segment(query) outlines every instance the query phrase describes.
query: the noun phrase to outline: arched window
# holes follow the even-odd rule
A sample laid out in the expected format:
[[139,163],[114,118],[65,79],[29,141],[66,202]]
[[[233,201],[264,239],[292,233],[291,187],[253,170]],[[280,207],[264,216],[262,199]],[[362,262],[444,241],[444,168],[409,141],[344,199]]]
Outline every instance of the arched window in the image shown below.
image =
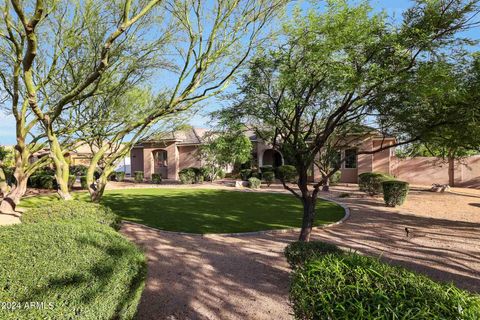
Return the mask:
[[155,151],[154,151],[153,155],[155,167],[168,167],[167,152],[166,150],[157,150]]

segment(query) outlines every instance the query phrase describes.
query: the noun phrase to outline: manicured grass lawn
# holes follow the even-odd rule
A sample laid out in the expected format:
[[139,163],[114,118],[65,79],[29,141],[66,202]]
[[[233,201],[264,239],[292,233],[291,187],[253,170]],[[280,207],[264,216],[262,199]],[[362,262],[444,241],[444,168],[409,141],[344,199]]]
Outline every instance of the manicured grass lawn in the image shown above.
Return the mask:
[[[265,193],[232,191],[209,189],[167,189],[154,188],[150,189],[131,189],[107,191],[102,202],[108,206],[125,220],[131,221],[164,230],[203,234],[208,233],[221,233],[244,232],[300,227],[302,216],[302,206],[299,200],[290,195]],[[328,224],[340,220],[344,215],[344,209],[335,203],[319,200],[317,204],[317,210],[316,225]],[[47,202],[55,200],[54,196],[48,197],[38,197],[25,199],[21,204],[22,207],[33,207],[43,205]],[[87,199],[87,193],[78,193],[74,196],[79,199]]]

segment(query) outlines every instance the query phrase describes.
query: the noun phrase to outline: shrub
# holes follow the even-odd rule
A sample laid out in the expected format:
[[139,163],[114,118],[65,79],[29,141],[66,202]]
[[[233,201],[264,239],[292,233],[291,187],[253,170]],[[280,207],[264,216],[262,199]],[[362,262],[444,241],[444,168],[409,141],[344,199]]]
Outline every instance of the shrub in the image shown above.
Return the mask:
[[144,180],[144,172],[142,171],[135,171],[134,174],[134,178],[135,182],[143,182]]
[[339,183],[341,179],[341,171],[336,171],[330,178],[330,185],[335,185]]
[[392,207],[399,206],[403,204],[407,196],[409,189],[409,183],[402,181],[392,180],[390,181],[386,181],[382,182],[383,193],[384,199],[386,205]]
[[88,167],[83,165],[72,165],[74,166],[70,166],[70,173],[77,176],[83,176],[87,175],[87,173]]
[[361,191],[367,192],[370,196],[381,194],[383,191],[382,186],[382,182],[394,179],[390,176],[385,174],[372,172],[367,172],[359,175],[359,187]]
[[263,175],[263,178],[267,184],[267,186],[269,186],[273,183],[275,179],[275,175],[273,171],[267,171],[269,172],[265,172],[261,175]]
[[459,289],[449,284],[439,284],[428,278],[402,268],[391,266],[381,262],[374,258],[351,253],[343,255],[329,254],[307,262],[305,266],[294,271],[290,290],[290,298],[296,319],[451,319],[480,319],[480,298]]
[[326,254],[333,253],[342,253],[342,250],[337,247],[336,245],[319,241],[313,241],[307,242],[297,241],[291,243],[285,248],[284,253],[286,258],[292,269],[303,266],[307,261],[320,257]]
[[298,178],[298,176],[297,171],[295,167],[291,165],[285,165],[278,167],[278,172],[279,178],[283,181],[292,183],[296,183]]
[[267,172],[274,172],[274,170],[273,166],[269,165],[265,165],[265,166],[260,167],[260,171],[262,174],[262,175]]
[[133,244],[109,227],[97,224],[63,222],[49,223],[44,222],[33,224],[21,224],[0,228],[0,286],[0,301],[17,301],[23,304],[29,301],[45,302],[45,308],[23,308],[12,311],[0,309],[0,318],[21,320],[38,319],[77,319],[81,320],[102,319],[132,319],[135,314],[144,285],[146,270],[145,258],[142,252]]
[[46,189],[52,189],[56,188],[57,185],[55,177],[50,172],[46,171],[40,171],[30,176],[27,183],[28,186],[33,188]]
[[243,169],[241,170],[240,171],[240,176],[242,180],[243,181],[247,181],[251,176],[252,170],[250,169]]
[[86,176],[81,176],[80,179],[81,189],[88,189],[87,178]]
[[125,179],[125,172],[119,171],[120,172],[115,172],[115,175],[116,181],[121,182],[123,182]]
[[180,170],[179,175],[180,180],[182,184],[191,184],[195,182],[195,175],[196,177],[194,170],[191,169],[193,168],[187,168]]
[[11,186],[16,183],[16,178],[14,176],[14,168],[5,168],[2,170],[4,170],[6,181],[9,186]]
[[152,183],[156,184],[160,184],[162,182],[162,178],[161,174],[157,173],[152,173]]
[[70,175],[68,181],[68,188],[71,189],[72,189],[76,181],[76,177],[77,179],[76,175]]
[[257,178],[253,177],[248,179],[249,185],[249,187],[253,189],[257,189],[260,188],[261,184],[261,180]]
[[73,200],[69,201],[59,201],[45,207],[41,207],[28,210],[20,217],[23,223],[36,223],[44,221],[54,221],[77,220],[87,221],[93,223],[98,223],[107,225],[117,230],[120,228],[121,219],[109,208],[98,204],[80,201]]
[[224,170],[220,168],[219,170],[218,168],[217,177],[219,179],[224,179],[226,175],[225,171]]
[[344,192],[342,193],[341,193],[337,196],[340,198],[346,198],[350,197],[350,193]]

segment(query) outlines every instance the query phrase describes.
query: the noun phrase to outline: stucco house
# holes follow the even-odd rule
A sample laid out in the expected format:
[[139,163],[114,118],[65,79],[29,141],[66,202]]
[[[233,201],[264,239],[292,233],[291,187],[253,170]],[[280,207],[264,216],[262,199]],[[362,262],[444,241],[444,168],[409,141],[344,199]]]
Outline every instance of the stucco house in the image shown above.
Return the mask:
[[[183,130],[144,140],[134,146],[131,152],[131,166],[132,172],[143,171],[145,178],[150,179],[153,173],[160,173],[164,179],[178,180],[178,172],[184,168],[202,166],[202,162],[197,155],[198,148],[204,141],[204,137],[208,131],[204,129],[191,127]],[[356,183],[360,173],[373,171],[391,173],[393,149],[389,149],[373,154],[359,154],[360,150],[371,151],[383,145],[395,142],[395,138],[386,138],[372,134],[356,143],[356,148],[347,148],[340,151],[346,159],[341,168],[341,182],[348,183]],[[254,133],[246,133],[253,145],[252,156],[259,167],[269,165],[276,167],[285,164],[285,160],[281,153],[260,139]],[[314,169],[311,181],[317,181],[321,178],[318,170]]]

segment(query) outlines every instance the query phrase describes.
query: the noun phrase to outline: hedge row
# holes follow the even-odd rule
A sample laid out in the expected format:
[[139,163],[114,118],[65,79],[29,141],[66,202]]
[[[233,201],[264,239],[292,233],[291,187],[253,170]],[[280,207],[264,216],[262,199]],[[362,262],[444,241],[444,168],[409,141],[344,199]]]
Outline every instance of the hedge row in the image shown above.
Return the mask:
[[[392,266],[382,262],[375,258],[352,253],[339,253],[329,245],[320,244],[308,245],[302,250],[293,247],[304,246],[300,244],[291,244],[286,252],[306,252],[305,259],[293,260],[296,267],[293,272],[290,293],[290,298],[294,313],[296,319],[451,319],[480,319],[480,297],[459,289],[450,284],[443,284],[437,283],[427,277],[400,267]],[[293,257],[299,257],[298,254],[289,254],[291,262]],[[319,251],[309,250],[317,246]]]
[[370,195],[374,195],[383,194],[384,200],[386,205],[393,207],[403,204],[408,194],[409,189],[409,185],[407,182],[395,180],[392,176],[381,173],[371,172],[366,173],[359,174],[359,190],[366,192]]

